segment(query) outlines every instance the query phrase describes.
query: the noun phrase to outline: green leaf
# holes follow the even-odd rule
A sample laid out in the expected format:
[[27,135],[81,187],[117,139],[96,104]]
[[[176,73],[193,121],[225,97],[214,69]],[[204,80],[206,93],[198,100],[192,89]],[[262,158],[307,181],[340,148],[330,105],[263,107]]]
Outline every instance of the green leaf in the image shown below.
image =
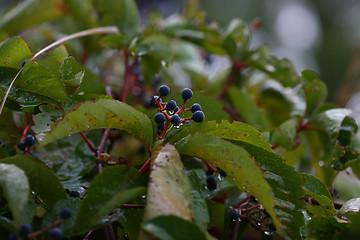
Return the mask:
[[339,230],[337,225],[339,225],[334,217],[327,216],[323,216],[319,215],[321,216],[316,216],[310,219],[308,223],[307,224],[308,234],[311,240],[312,239],[333,239],[333,237],[336,231]]
[[137,44],[138,55],[142,56],[143,55],[148,54],[157,59],[165,61],[168,65],[172,60],[172,54],[170,46],[170,39],[166,36],[162,34],[153,34],[148,36],[147,36],[139,40]]
[[267,151],[274,152],[271,148],[271,144],[261,137],[261,133],[251,126],[242,122],[234,121],[231,124],[227,121],[221,121],[219,124],[213,121],[198,124],[189,126],[188,125],[186,129],[184,125],[179,132],[175,132],[175,135],[169,135],[170,142],[174,143],[187,136],[194,133],[204,133],[220,137],[224,139],[233,140],[237,142],[242,142],[250,144],[261,148]]
[[235,18],[231,20],[227,28],[223,34],[224,36],[224,45],[228,53],[231,57],[234,60],[238,60],[244,57],[244,55],[248,50],[250,43],[250,34],[249,29],[248,29],[243,21]]
[[356,134],[358,130],[358,126],[354,118],[347,116],[343,119],[343,120],[340,127],[339,132],[337,139],[338,144],[342,147],[350,147],[352,144],[352,138],[353,134]]
[[[307,174],[302,174],[302,176],[306,179],[306,183],[304,187],[308,195],[312,197],[320,204],[322,211],[320,212],[321,214],[325,214],[329,216],[333,216],[336,213],[332,198],[329,192],[323,183],[315,177],[311,175]],[[314,208],[313,211],[315,211]]]
[[289,238],[297,238],[299,235],[300,228],[304,223],[304,217],[302,212],[305,208],[306,204],[304,200],[305,193],[302,187],[304,184],[304,178],[294,170],[294,168],[286,164],[283,159],[275,153],[259,147],[245,142],[236,142],[241,146],[245,148],[253,157],[261,168],[265,173],[265,179],[270,185],[272,189],[275,202],[274,210],[277,216],[283,224],[283,234]]
[[172,215],[167,216],[159,216],[142,223],[142,229],[149,233],[157,239],[168,240],[181,240],[185,239],[190,240],[205,240],[207,239],[202,231],[193,223],[182,218]]
[[266,129],[265,120],[262,114],[256,104],[254,100],[245,92],[238,89],[234,87],[231,87],[229,91],[229,95],[237,111],[243,120],[247,123],[251,125],[260,130]]
[[22,37],[18,36],[6,40],[0,43],[0,67],[10,67],[18,69],[20,69],[21,65],[21,63],[32,55],[29,47]]
[[327,88],[324,82],[320,80],[317,74],[309,70],[307,70],[302,72],[302,78],[307,82],[303,87],[304,93],[305,91],[306,103],[306,112],[307,116],[310,116],[315,113],[318,108],[323,104],[326,99],[327,95]]
[[264,179],[264,175],[259,167],[253,157],[249,156],[249,153],[240,147],[217,137],[196,133],[180,140],[176,145],[177,150],[182,154],[197,157],[209,162],[214,166],[223,169],[230,177],[234,178],[235,182],[239,188],[247,191],[253,194],[264,207],[272,217],[277,229],[282,229],[282,224],[279,220],[274,210],[275,202],[272,191],[269,185]]
[[66,114],[63,118],[57,121],[51,128],[50,132],[37,135],[40,140],[40,146],[43,146],[49,143],[67,136],[83,131],[102,128],[113,128],[127,131],[139,137],[147,146],[151,146],[153,141],[153,126],[151,120],[144,114],[136,110],[125,103],[119,101],[106,99],[100,99],[95,101],[83,103],[75,106],[75,109]]
[[80,86],[83,80],[85,71],[83,67],[81,65],[77,64],[75,59],[73,57],[69,57],[64,59],[60,67],[60,71],[61,79],[64,81],[66,93],[70,94],[74,94],[77,93]]
[[88,228],[93,225],[94,225],[102,218],[106,216],[110,213],[117,207],[119,207],[123,204],[145,193],[146,188],[142,187],[144,184],[144,179],[140,177],[136,169],[131,168],[129,169],[125,166],[115,166],[111,167],[105,168],[102,173],[96,176],[87,190],[87,194],[80,207],[80,209],[76,219],[75,231],[79,231],[83,228]]
[[129,44],[129,38],[125,36],[118,34],[112,34],[114,35],[109,35],[104,37],[100,39],[100,43],[107,47],[113,48],[116,49],[122,49],[128,46]]
[[272,144],[277,144],[289,150],[293,149],[297,144],[296,140],[297,141],[296,137],[298,125],[297,121],[293,119],[289,119],[283,123],[277,128],[271,131],[270,134],[270,140]]
[[46,203],[51,207],[59,200],[67,197],[66,193],[56,176],[51,169],[47,167],[44,163],[35,157],[23,155],[11,157],[5,158],[0,160],[0,163],[14,164],[15,165],[23,170],[27,176],[32,191],[33,191]]
[[30,194],[30,190],[28,180],[23,170],[16,166],[12,164],[4,164],[3,161],[0,165],[0,186],[3,194],[7,201],[13,217],[16,222],[23,225],[24,221],[23,216],[25,208],[28,202],[28,198]]
[[129,37],[133,37],[137,33],[139,22],[139,15],[136,3],[134,0],[94,0],[94,4],[99,11],[103,14],[103,18],[104,24],[108,24],[112,23],[116,25],[119,29],[121,33]]
[[173,145],[169,144],[162,146],[159,143],[152,155],[151,170],[147,196],[147,202],[144,216],[144,220],[148,220],[161,215],[167,215],[172,214],[187,220],[193,220],[193,214],[190,208],[192,203],[191,196],[191,186],[187,176],[183,171],[183,165],[179,155]]
[[55,100],[60,101],[67,99],[67,96],[64,90],[64,87],[60,80],[56,78],[56,76],[49,70],[45,67],[39,64],[35,61],[28,61],[26,64],[24,69],[19,77],[15,83],[15,87],[21,90],[34,93],[51,98]]
[[350,212],[354,212],[358,213],[360,210],[360,198],[354,198],[344,203],[340,210],[338,212],[338,216],[343,216]]
[[30,27],[38,25],[43,22],[52,20],[60,17],[65,14],[65,8],[62,8],[62,0],[49,0],[45,1],[39,0],[28,0],[20,3],[15,7],[9,11],[4,14],[0,19],[0,29],[1,29],[11,35],[19,32]]

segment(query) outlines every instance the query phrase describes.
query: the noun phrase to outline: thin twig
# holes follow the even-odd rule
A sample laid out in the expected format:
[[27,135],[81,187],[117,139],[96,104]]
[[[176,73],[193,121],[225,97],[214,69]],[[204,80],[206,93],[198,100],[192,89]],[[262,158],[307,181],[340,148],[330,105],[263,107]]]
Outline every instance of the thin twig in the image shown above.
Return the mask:
[[90,231],[89,231],[83,239],[84,240],[85,240],[89,239],[91,235],[92,235],[94,231],[92,230]]
[[233,231],[231,240],[236,240],[237,238],[240,226],[240,223],[242,223],[238,220],[236,220]]
[[90,149],[92,151],[96,153],[97,150],[96,149],[93,145],[85,135],[83,132],[80,132],[80,134],[86,142]]

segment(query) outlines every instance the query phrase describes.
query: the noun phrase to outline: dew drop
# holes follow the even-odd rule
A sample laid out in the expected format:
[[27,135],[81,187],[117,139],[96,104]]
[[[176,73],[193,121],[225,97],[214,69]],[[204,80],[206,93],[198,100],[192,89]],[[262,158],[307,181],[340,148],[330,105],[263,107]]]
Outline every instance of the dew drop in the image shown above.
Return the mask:
[[324,161],[319,161],[319,163],[318,163],[320,167],[323,167],[324,165]]

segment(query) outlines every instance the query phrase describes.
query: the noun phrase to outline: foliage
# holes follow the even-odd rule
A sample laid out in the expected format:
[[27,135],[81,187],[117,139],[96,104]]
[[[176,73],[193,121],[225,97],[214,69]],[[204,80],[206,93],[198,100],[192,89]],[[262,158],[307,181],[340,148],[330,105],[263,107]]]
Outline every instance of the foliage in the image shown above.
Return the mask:
[[[163,18],[159,12],[152,11],[148,14],[147,24],[139,25],[140,18],[135,0],[85,1],[68,0],[48,1],[45,6],[41,1],[29,0],[8,11],[0,19],[0,95],[5,106],[0,115],[0,236],[4,238],[11,233],[21,237],[21,227],[30,223],[34,233],[27,233],[27,238],[34,239],[41,235],[48,239],[55,234],[71,239],[239,239],[245,236],[291,239],[339,238],[356,235],[358,230],[360,202],[358,197],[351,199],[341,193],[352,185],[343,184],[337,196],[334,186],[335,179],[344,171],[351,171],[360,178],[360,142],[357,125],[350,110],[335,107],[326,103],[327,89],[317,74],[309,70],[297,73],[288,59],[279,59],[271,55],[268,46],[250,47],[251,35],[258,25],[248,26],[239,19],[233,19],[225,29],[206,21],[205,13],[198,9],[198,1],[189,1],[183,13],[169,19]],[[47,30],[54,36],[81,32],[63,45],[57,45],[39,57],[32,51],[40,41],[42,46],[48,36]],[[24,141],[27,134],[36,134],[37,143],[33,146]],[[59,218],[60,211],[66,207],[72,214],[66,219]],[[166,109],[171,97],[179,105]],[[28,30],[26,39],[12,35]],[[54,27],[49,31],[48,24]]]

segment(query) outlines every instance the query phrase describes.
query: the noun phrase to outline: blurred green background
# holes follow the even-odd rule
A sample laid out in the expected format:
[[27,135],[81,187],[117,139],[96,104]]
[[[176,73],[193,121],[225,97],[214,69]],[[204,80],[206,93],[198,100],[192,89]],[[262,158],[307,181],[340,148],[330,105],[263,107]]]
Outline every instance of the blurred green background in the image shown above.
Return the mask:
[[[341,1],[337,0],[290,0],[200,0],[201,8],[206,12],[208,21],[217,21],[222,26],[226,26],[230,19],[238,17],[250,24],[256,19],[261,20],[262,26],[253,33],[252,47],[265,43],[269,45],[274,55],[288,58],[292,61],[299,72],[305,69],[310,69],[316,71],[326,83],[329,89],[329,101],[343,106],[352,94],[359,90],[360,74],[360,1],[356,0]],[[165,15],[171,15],[182,10],[185,0],[137,0],[142,17],[142,21],[144,24],[146,14],[149,10],[157,8]],[[22,1],[14,0],[1,0],[0,13]]]

